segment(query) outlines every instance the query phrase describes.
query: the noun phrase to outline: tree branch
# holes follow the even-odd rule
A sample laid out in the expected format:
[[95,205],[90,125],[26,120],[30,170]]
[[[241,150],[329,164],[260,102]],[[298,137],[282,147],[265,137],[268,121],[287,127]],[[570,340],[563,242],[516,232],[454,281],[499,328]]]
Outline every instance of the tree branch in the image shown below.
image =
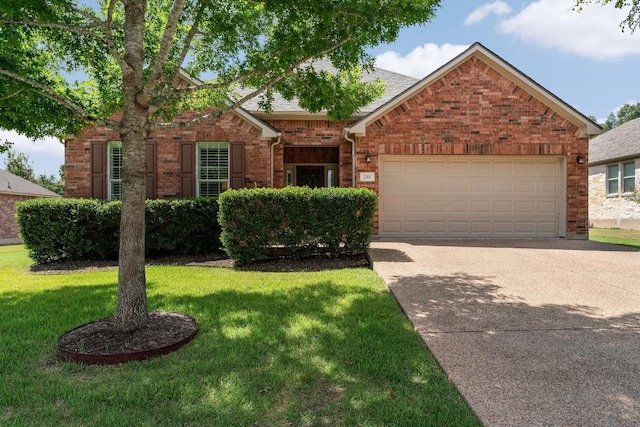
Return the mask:
[[4,101],[9,99],[13,97],[18,95],[19,94],[24,90],[22,89],[17,90],[17,91],[2,98],[0,98],[0,101]]
[[117,130],[120,128],[120,123],[109,119],[101,119],[90,114],[84,107],[57,93],[53,89],[46,85],[29,78],[24,77],[16,73],[6,70],[0,69],[0,74],[28,85],[38,90],[41,95],[61,105],[71,111],[78,118],[84,120]]
[[49,22],[27,21],[17,21],[4,19],[0,19],[0,24],[21,25],[38,28],[57,29],[77,34],[95,37],[94,33],[88,30],[99,27],[99,25],[95,24],[75,25],[59,23]]
[[197,13],[192,26],[185,40],[182,50],[173,70],[169,81],[165,82],[169,85],[172,85],[177,77],[181,69],[185,59],[191,47],[192,40],[199,32],[198,30],[204,8],[204,3],[202,3]]
[[[219,83],[205,83],[198,85],[182,87],[168,87],[156,95],[160,97],[169,97],[178,94],[187,94],[205,90],[213,90],[227,88],[236,84],[237,84],[246,79],[254,76],[264,74],[268,71],[268,67],[256,69],[250,72],[240,74],[232,79]],[[270,58],[275,58],[280,56],[285,52],[292,49],[288,47],[273,54]],[[271,60],[265,60],[264,63],[269,64]],[[343,43],[335,46],[334,49],[338,47]]]
[[[350,36],[340,42],[316,54],[306,56],[297,61],[284,71],[274,77],[270,81],[241,98],[227,105],[223,108],[190,120],[170,123],[154,123],[150,124],[150,130],[181,129],[197,124],[215,117],[219,117],[228,112],[240,108],[242,104],[264,92],[272,88],[277,83],[285,77],[290,74],[302,64],[313,58],[324,56],[350,41]],[[227,86],[232,83],[227,82],[223,85]]]
[[111,54],[118,63],[123,71],[127,69],[129,66],[126,62],[121,54],[118,50],[113,40],[112,23],[113,25],[113,14],[117,0],[110,0],[109,7],[108,5],[106,20],[103,25],[103,28],[105,32],[107,48]]
[[[185,4],[185,0],[175,0],[174,4],[167,21],[159,50],[153,65],[151,73],[142,91],[143,104],[147,104],[152,95],[155,86],[162,73],[163,69],[166,64],[180,17],[182,13]],[[165,82],[170,85],[174,82]]]

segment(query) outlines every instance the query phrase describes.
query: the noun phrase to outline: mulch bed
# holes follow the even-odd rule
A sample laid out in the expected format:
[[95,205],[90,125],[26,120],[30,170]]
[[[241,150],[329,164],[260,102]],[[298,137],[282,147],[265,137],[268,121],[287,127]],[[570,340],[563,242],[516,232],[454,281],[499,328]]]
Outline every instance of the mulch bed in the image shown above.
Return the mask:
[[121,331],[116,327],[113,317],[104,318],[81,326],[65,333],[59,339],[57,344],[59,355],[64,359],[90,364],[109,364],[122,363],[135,360],[141,360],[175,351],[193,338],[198,330],[198,326],[194,319],[178,313],[158,312],[149,313],[149,319],[139,328],[130,332]]
[[[370,263],[368,258],[365,254],[352,256],[334,257],[319,255],[301,259],[283,258],[275,258],[241,266],[235,266],[233,261],[223,254],[207,254],[202,255],[151,257],[146,260],[146,265],[176,265],[233,268],[244,271],[285,272],[316,271],[345,268],[370,267]],[[79,260],[75,261],[55,262],[43,264],[35,264],[30,267],[31,272],[46,274],[63,274],[79,272],[87,272],[116,269],[119,263],[115,260]]]

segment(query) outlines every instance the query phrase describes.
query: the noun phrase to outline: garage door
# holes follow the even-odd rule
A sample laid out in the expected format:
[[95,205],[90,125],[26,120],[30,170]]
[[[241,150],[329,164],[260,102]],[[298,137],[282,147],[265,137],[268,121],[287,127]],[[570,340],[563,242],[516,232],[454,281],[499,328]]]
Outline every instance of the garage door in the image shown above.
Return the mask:
[[561,220],[563,207],[563,158],[552,156],[380,156],[379,215],[379,235],[384,237],[557,237],[564,234],[564,224]]

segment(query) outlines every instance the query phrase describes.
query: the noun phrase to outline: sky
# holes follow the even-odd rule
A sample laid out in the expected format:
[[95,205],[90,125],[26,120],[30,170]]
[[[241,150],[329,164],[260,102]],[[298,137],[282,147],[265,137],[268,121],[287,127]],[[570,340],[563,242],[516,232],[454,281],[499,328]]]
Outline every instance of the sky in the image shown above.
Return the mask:
[[[419,78],[424,77],[463,51],[475,42],[479,42],[536,82],[585,115],[595,117],[601,122],[626,103],[640,103],[640,30],[632,34],[629,29],[622,31],[620,25],[628,11],[616,9],[610,4],[605,6],[597,4],[586,5],[580,13],[571,10],[574,0],[442,0],[434,20],[424,25],[403,29],[395,42],[370,49],[378,67]],[[64,146],[54,137],[34,142],[18,134],[0,129],[0,141],[8,140],[14,143],[13,149],[28,156],[36,174],[56,175],[64,161]],[[6,156],[0,155],[0,168],[4,168]]]

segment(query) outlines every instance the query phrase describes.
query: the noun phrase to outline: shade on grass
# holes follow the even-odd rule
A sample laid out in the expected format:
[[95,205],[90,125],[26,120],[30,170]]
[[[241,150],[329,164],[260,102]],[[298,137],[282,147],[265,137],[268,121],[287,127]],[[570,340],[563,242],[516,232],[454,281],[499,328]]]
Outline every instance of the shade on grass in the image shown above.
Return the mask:
[[178,311],[196,318],[201,328],[195,340],[176,353],[156,359],[109,367],[77,365],[54,360],[56,337],[75,326],[112,314],[117,282],[116,271],[54,275],[28,273],[29,261],[22,247],[0,247],[0,369],[0,425],[140,425],[144,426],[203,425],[240,426],[318,425],[335,426],[359,425],[370,426],[478,425],[477,420],[439,368],[377,276],[369,269],[351,269],[309,273],[263,273],[201,267],[150,267],[147,271],[150,310]]

